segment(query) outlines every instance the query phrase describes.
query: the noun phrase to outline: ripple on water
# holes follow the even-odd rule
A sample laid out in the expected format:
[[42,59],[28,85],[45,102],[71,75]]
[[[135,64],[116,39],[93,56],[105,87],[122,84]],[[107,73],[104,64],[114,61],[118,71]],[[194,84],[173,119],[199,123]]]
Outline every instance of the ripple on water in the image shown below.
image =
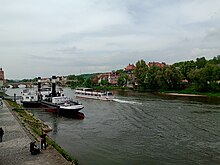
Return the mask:
[[[117,95],[118,101],[105,102],[98,100],[92,100],[82,99],[78,100],[86,107],[81,111],[86,115],[86,119],[80,121],[56,116],[42,111],[34,112],[44,121],[50,123],[54,130],[48,134],[71,154],[79,160],[79,164],[94,165],[108,165],[115,164],[119,165],[136,164],[219,164],[220,160],[219,154],[220,152],[220,145],[219,141],[220,131],[219,127],[220,121],[219,105],[215,104],[210,104],[190,98],[165,98],[147,94],[138,95],[137,93],[130,95],[123,94],[123,96]],[[69,95],[72,96],[72,91],[67,89],[65,92],[70,92]]]

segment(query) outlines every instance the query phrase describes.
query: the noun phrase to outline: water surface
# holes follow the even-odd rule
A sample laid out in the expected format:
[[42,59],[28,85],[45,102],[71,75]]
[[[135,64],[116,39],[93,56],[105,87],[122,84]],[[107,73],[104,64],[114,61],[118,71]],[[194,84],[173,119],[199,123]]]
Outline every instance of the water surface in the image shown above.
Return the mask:
[[[86,116],[84,120],[75,120],[70,118],[60,117],[43,110],[31,111],[39,118],[51,126],[54,130],[48,134],[53,139],[69,153],[78,159],[80,165],[113,165],[111,164],[124,165],[169,164],[220,164],[220,110],[219,99],[212,101],[207,101],[207,98],[203,100],[194,98],[189,98],[163,97],[150,94],[129,93],[125,92],[123,93],[117,93],[115,101],[106,101],[83,99],[78,99],[85,107],[82,111]],[[64,92],[70,97],[74,97],[74,92],[68,88],[64,88]]]

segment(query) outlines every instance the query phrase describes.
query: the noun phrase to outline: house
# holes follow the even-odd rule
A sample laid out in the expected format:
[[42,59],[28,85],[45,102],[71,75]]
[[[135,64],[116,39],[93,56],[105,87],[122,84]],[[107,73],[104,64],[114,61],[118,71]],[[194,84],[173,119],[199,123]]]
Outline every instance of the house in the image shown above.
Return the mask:
[[129,64],[125,69],[124,67],[124,71],[129,74],[133,73],[133,72],[135,69],[136,68],[134,64]]
[[136,67],[134,64],[129,64],[125,69],[124,67],[124,72],[128,74],[129,80],[130,81],[128,81],[126,86],[132,88],[133,88],[136,83],[136,78],[134,74],[134,69],[135,71]]
[[100,85],[101,81],[105,80],[106,81],[110,84],[113,85],[117,85],[118,76],[117,73],[113,72],[106,72],[108,73],[103,73],[98,75],[97,78],[98,78],[98,82]]

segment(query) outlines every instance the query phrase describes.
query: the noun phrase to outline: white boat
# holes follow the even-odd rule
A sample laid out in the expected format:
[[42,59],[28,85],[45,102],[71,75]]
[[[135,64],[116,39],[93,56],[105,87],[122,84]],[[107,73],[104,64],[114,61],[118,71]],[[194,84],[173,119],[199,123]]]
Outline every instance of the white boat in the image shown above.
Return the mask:
[[21,103],[22,103],[24,107],[38,107],[40,104],[38,97],[38,92],[34,90],[29,89],[25,89],[21,92],[22,96]]
[[75,91],[75,96],[81,98],[87,98],[92,99],[103,100],[110,101],[114,99],[114,93],[109,91],[96,91],[92,89],[94,88],[76,88]]
[[49,96],[52,92],[51,87],[44,87],[40,88],[40,90],[41,100],[45,100],[48,96],[49,98]]
[[47,110],[52,112],[57,113],[60,115],[66,116],[73,115],[77,114],[78,112],[79,111],[85,107],[81,104],[68,98],[65,96],[57,96],[55,97],[48,97],[47,99],[43,100],[41,100],[41,106],[47,107],[48,108]]
[[[47,87],[39,88],[41,101],[40,100],[41,106],[48,108],[47,109],[47,110],[52,112],[57,113],[60,115],[67,116],[77,116],[81,118],[81,119],[84,118],[84,114],[79,112],[80,110],[84,108],[84,106],[76,101],[73,100],[64,95],[63,90],[60,88],[57,89],[59,90],[56,90],[55,77],[52,77],[52,88]],[[40,83],[38,86],[41,87]]]

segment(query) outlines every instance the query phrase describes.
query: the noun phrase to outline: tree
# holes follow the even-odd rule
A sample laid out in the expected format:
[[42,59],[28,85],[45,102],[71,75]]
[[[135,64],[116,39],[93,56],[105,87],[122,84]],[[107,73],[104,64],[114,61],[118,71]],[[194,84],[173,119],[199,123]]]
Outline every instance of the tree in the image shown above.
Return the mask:
[[101,80],[100,84],[105,86],[109,84],[110,83],[106,80]]
[[115,73],[118,74],[122,74],[123,73],[123,69],[118,69],[120,70],[116,70]]
[[190,76],[192,80],[193,83],[197,85],[193,87],[200,92],[207,92],[212,91],[214,92],[219,91],[219,84],[218,86],[217,82],[220,78],[220,68],[218,66],[211,64],[207,64],[204,68],[198,69],[194,71],[190,72]]
[[179,71],[172,65],[171,66],[167,66],[163,68],[161,72],[159,72],[157,76],[158,81],[158,85],[159,84],[161,89],[170,90],[174,90],[179,88],[179,84],[181,79],[181,75]]
[[74,75],[68,75],[67,78],[69,80],[75,80],[76,78],[76,76]]
[[124,73],[121,73],[118,78],[117,84],[120,86],[124,86],[128,84],[127,83],[129,79],[129,78],[128,74]]
[[200,57],[202,58],[197,58],[196,61],[196,65],[197,69],[201,69],[201,68],[205,67],[206,63],[207,65],[207,59],[206,61],[205,57]]
[[134,75],[136,76],[136,80],[140,88],[141,87],[143,89],[147,88],[146,87],[146,82],[148,67],[146,64],[146,63],[143,59],[141,60],[136,63],[136,67],[134,71]]
[[189,74],[191,71],[196,69],[196,65],[194,61],[192,59],[191,61],[187,61],[182,63],[181,65],[180,63],[179,70],[182,75],[183,80],[184,79],[191,80],[189,78]]
[[147,84],[147,88],[152,90],[156,90],[159,89],[159,85],[158,83],[159,79],[158,81],[158,76],[160,69],[158,66],[152,65],[154,66],[149,67],[147,74],[147,82],[146,80]]
[[213,58],[214,59],[207,61],[211,64],[220,64],[220,55],[217,55],[217,56]]
[[88,78],[84,81],[83,86],[87,88],[92,88],[94,84],[93,83],[91,78]]

